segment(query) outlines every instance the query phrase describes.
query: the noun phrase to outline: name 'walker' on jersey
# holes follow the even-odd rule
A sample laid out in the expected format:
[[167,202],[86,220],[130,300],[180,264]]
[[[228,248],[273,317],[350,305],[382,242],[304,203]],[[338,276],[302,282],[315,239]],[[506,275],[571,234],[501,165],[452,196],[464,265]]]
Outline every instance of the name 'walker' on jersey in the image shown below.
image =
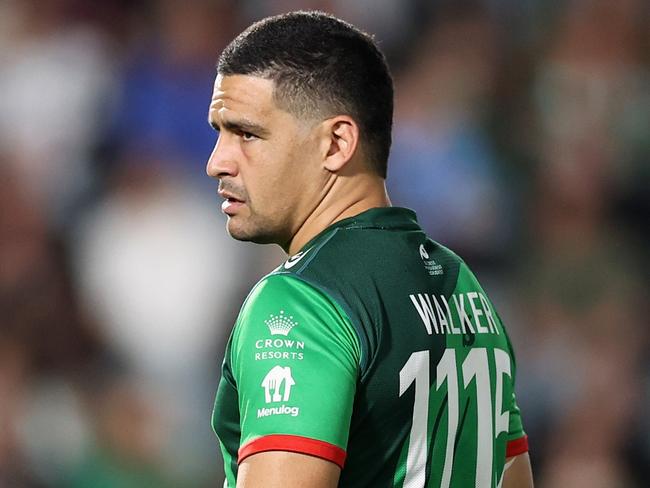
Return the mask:
[[390,207],[372,209],[329,226],[274,272],[263,278],[247,297],[229,340],[215,403],[212,426],[218,435],[225,461],[226,486],[235,487],[238,462],[255,453],[272,450],[296,451],[326,459],[342,467],[339,487],[386,487],[499,488],[506,458],[527,451],[527,440],[514,394],[515,362],[508,336],[490,300],[465,263],[452,252],[428,238],[417,223],[413,211]]

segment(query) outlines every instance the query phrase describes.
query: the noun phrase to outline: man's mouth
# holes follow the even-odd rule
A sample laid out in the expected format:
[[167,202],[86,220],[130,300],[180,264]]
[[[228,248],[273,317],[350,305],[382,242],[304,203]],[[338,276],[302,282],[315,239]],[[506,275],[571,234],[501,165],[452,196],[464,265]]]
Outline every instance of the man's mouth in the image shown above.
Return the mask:
[[225,200],[222,204],[222,211],[226,214],[230,216],[235,214],[240,207],[244,204],[244,200],[237,197],[229,192],[220,190],[219,189],[218,194]]
[[242,201],[241,199],[237,198],[237,196],[233,193],[225,190],[219,189],[217,192],[220,197],[227,200],[235,200]]

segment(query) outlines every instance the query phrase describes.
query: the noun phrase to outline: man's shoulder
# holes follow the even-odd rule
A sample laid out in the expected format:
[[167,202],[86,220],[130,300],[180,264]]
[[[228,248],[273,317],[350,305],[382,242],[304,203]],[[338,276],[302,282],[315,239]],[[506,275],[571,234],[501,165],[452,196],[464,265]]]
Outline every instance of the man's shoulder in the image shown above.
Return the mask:
[[[247,298],[240,312],[231,337],[231,346],[238,350],[253,342],[255,349],[274,346],[291,347],[286,344],[282,346],[284,338],[290,335],[290,340],[304,340],[308,337],[317,341],[331,333],[338,336],[351,338],[350,343],[358,343],[357,337],[347,313],[333,297],[321,288],[293,274],[272,272],[261,279],[255,286]],[[271,355],[261,354],[262,359],[276,357]],[[259,342],[262,336],[267,337],[263,343]],[[297,332],[292,332],[298,325]],[[269,342],[268,333],[272,338]]]
[[262,313],[266,313],[270,310],[295,307],[306,308],[314,307],[317,303],[320,307],[336,307],[336,303],[323,287],[319,286],[316,281],[305,279],[302,275],[282,271],[280,267],[260,279],[250,292],[241,308],[238,318],[238,322],[245,322]]
[[290,273],[282,273],[281,266],[260,279],[251,290],[242,307],[242,312],[254,306],[269,302],[272,303],[281,298],[286,298],[287,296],[298,297],[310,291],[314,288],[306,283],[297,276]]

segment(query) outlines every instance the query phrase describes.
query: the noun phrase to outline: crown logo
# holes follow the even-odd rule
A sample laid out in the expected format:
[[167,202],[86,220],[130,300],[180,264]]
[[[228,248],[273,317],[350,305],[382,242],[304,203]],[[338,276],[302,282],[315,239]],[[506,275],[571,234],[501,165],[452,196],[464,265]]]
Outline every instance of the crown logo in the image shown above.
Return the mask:
[[270,314],[269,319],[264,321],[270,331],[271,335],[280,335],[287,336],[292,328],[299,324],[293,320],[293,316],[287,316],[282,309],[278,315]]

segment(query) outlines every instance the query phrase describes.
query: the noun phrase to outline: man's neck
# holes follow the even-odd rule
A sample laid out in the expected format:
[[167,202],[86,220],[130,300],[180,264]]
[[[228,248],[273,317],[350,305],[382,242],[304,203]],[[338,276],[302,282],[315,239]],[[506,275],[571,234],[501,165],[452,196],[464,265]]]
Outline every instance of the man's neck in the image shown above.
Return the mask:
[[391,205],[386,189],[384,179],[374,175],[369,174],[357,175],[353,177],[333,177],[332,183],[326,190],[324,196],[320,202],[303,223],[288,244],[282,248],[291,256],[297,252],[315,236],[336,222],[359,214],[369,209],[379,207],[387,207]]

